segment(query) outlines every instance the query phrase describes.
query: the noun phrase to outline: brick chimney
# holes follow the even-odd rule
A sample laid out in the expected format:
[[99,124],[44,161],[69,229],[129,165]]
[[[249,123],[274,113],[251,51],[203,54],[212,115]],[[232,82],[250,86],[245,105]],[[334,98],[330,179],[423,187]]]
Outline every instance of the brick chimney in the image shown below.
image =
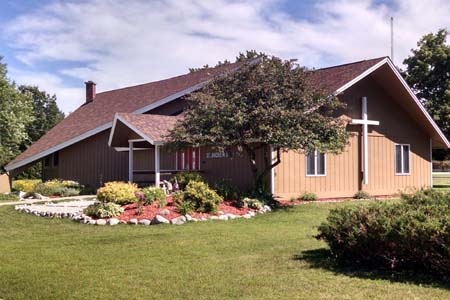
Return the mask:
[[87,81],[86,83],[85,81],[86,89],[86,104],[91,102],[95,99],[96,95],[96,83],[92,81]]

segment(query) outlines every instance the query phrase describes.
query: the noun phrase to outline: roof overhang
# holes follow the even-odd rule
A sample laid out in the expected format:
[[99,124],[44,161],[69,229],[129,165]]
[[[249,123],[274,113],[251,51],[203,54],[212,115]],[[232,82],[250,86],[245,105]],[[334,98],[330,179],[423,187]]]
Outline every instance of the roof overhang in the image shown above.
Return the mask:
[[116,148],[122,147],[128,147],[129,142],[139,143],[146,142],[152,145],[162,145],[163,141],[154,140],[143,132],[133,124],[124,118],[118,113],[116,113],[113,123],[108,142],[108,146]]
[[[450,148],[450,143],[441,130],[429,114],[421,102],[416,96],[389,58],[385,58],[375,65],[370,68],[341,87],[335,92],[335,95],[342,93],[349,88],[370,75],[373,78],[382,86],[383,86],[388,93],[392,95],[413,118],[417,122],[422,126],[433,141],[433,148]],[[402,101],[409,101],[406,103]]]

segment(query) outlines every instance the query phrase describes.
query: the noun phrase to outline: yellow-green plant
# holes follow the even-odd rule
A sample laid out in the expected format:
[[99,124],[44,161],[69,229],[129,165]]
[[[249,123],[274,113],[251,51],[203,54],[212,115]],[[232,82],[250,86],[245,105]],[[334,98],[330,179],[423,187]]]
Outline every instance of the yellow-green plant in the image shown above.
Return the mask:
[[14,180],[12,184],[12,186],[13,190],[18,191],[20,191],[28,193],[33,192],[33,191],[35,187],[38,183],[41,183],[41,180],[30,180],[24,179],[22,180]]
[[205,183],[201,182],[191,181],[187,185],[183,194],[183,198],[182,202],[187,202],[191,203],[194,210],[200,212],[217,212],[219,203],[223,201],[223,198],[220,196]]
[[120,182],[114,181],[116,182],[109,182],[105,183],[105,186],[97,190],[97,199],[102,202],[111,202],[116,203],[121,205],[136,202],[137,200],[135,193],[138,192],[138,188],[136,184],[130,183]]

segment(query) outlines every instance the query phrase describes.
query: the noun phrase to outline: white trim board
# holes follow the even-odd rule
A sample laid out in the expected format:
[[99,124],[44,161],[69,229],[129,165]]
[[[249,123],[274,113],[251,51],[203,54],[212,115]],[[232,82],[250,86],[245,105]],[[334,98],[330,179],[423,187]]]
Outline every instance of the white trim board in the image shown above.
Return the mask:
[[[57,145],[37,154],[30,156],[30,157],[10,165],[5,166],[5,170],[9,172],[10,171],[26,165],[32,162],[42,158],[52,153],[67,147],[74,144],[103,131],[113,127],[113,120],[88,131],[82,134],[62,143]],[[151,110],[161,106],[179,98],[183,96],[193,92],[203,87],[208,81],[204,81],[200,83],[159,100],[134,111],[132,112],[135,114],[140,114]]]

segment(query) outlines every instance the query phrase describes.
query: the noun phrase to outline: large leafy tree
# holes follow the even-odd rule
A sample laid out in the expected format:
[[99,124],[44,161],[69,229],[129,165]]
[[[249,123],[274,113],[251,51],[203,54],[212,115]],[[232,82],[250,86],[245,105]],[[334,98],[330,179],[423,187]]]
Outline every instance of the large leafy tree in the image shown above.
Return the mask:
[[27,131],[27,126],[33,121],[33,117],[32,113],[33,109],[30,97],[21,93],[17,88],[14,82],[11,82],[7,77],[7,69],[6,64],[1,63],[2,57],[0,57],[0,173],[3,169],[4,165],[17,155],[20,151],[20,147],[29,137]]
[[[28,139],[23,142],[20,148],[23,151],[33,143],[39,139],[64,118],[64,114],[58,107],[56,101],[57,99],[55,95],[51,95],[41,90],[36,86],[23,85],[19,87],[19,91],[23,94],[31,98],[32,102],[34,120],[26,127],[28,135]],[[38,163],[29,168],[17,176],[17,178],[41,178],[42,168],[41,164],[39,161]]]
[[[190,146],[209,146],[221,149],[235,147],[243,152],[248,159],[256,188],[262,187],[271,169],[281,162],[280,151],[309,151],[316,149],[321,151],[338,152],[344,149],[347,139],[344,120],[336,117],[336,112],[342,105],[337,98],[328,95],[308,85],[308,71],[294,62],[263,54],[256,55],[253,51],[240,55],[237,59],[240,63],[239,68],[216,77],[200,91],[189,95],[189,107],[186,112],[184,120],[180,121],[170,133],[171,140],[170,147],[183,148]],[[272,146],[276,152],[276,160],[268,163],[262,168],[258,167],[257,160],[258,150],[263,149],[267,152],[268,146]]]
[[446,43],[449,31],[445,29],[441,29],[435,34],[431,33],[422,37],[417,44],[417,49],[412,49],[412,55],[405,59],[404,62],[406,69],[403,75],[408,83],[422,100],[428,111],[443,131],[448,138],[450,135],[450,45]]

